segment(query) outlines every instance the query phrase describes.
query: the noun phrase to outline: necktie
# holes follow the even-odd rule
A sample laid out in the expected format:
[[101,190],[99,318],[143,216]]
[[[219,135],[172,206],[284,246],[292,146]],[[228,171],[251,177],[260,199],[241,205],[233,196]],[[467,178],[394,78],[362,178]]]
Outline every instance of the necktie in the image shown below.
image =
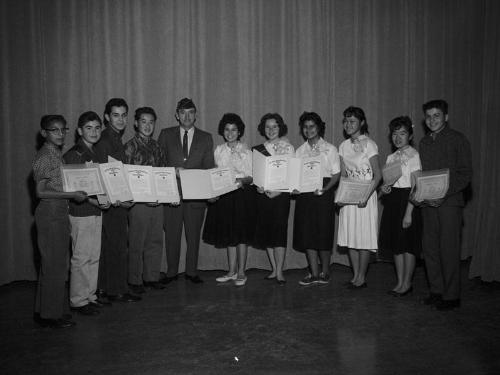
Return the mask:
[[186,129],[183,136],[183,142],[182,146],[183,152],[184,161],[186,161],[188,157],[188,132]]

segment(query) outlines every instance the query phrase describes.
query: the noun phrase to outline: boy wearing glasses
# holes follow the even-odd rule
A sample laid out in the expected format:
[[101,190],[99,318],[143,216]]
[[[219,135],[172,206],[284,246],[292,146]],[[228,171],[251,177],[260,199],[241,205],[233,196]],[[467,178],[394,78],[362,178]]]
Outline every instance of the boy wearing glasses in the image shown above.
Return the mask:
[[41,135],[46,141],[36,155],[32,164],[37,196],[40,200],[35,211],[35,217],[38,245],[41,258],[38,285],[35,306],[35,321],[43,327],[60,328],[67,328],[76,325],[73,321],[63,318],[63,310],[65,294],[65,283],[67,276],[67,266],[69,253],[70,227],[68,215],[68,200],[83,202],[88,199],[86,193],[81,191],[73,192],[63,192],[61,170],[61,166],[64,162],[61,149],[64,144],[66,134],[68,130],[66,121],[62,115],[46,115],[41,118]]

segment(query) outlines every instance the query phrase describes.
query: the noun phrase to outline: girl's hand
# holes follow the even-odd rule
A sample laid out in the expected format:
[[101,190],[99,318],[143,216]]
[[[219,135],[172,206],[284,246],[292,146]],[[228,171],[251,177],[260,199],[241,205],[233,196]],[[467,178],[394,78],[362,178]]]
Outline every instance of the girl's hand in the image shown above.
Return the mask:
[[291,193],[293,195],[299,195],[300,193],[300,191],[296,189],[293,189]]
[[315,195],[319,196],[323,195],[324,191],[323,189],[316,189],[314,192]]
[[272,199],[280,195],[281,193],[282,192],[273,191],[275,192],[271,191],[265,191],[266,196],[271,199]]
[[147,206],[150,207],[156,207],[160,205],[161,204],[157,201],[155,202],[151,202],[147,203]]
[[403,218],[402,225],[403,228],[405,229],[410,227],[412,223],[412,215],[407,213],[406,213]]
[[387,185],[382,185],[381,188],[381,192],[385,194],[389,194],[391,191],[391,186]]
[[218,197],[211,198],[206,201],[209,203],[215,203],[219,198],[219,196],[216,196]]
[[367,204],[367,201],[363,201],[365,202],[361,202],[357,205],[358,207],[359,208],[365,208]]
[[111,206],[111,201],[110,203],[109,201],[104,204],[98,204],[98,207],[102,210],[108,210]]
[[259,186],[257,186],[257,189],[256,189],[258,193],[263,194],[265,192],[263,188]]
[[176,207],[180,205],[180,201],[175,202],[170,203],[169,202],[170,206]]

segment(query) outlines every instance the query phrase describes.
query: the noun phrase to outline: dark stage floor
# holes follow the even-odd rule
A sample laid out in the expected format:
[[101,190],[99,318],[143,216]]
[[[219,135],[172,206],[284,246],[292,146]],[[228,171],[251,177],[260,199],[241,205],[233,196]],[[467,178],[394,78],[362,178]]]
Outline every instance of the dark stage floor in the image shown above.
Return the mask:
[[332,265],[332,282],[329,286],[300,287],[297,282],[305,275],[303,270],[286,271],[287,283],[284,287],[263,279],[267,272],[260,270],[249,270],[247,286],[239,288],[229,285],[216,285],[215,279],[221,272],[200,272],[205,284],[195,285],[181,278],[162,291],[149,291],[139,303],[115,304],[95,317],[73,316],[78,326],[65,330],[40,329],[31,319],[35,282],[17,282],[0,288],[0,374],[323,374],[500,374],[500,289],[497,284],[485,284],[466,278],[468,264],[464,263],[462,305],[460,309],[441,313],[420,304],[418,300],[427,294],[423,267],[417,267],[414,294],[396,299],[385,292],[393,286],[394,276],[392,265],[386,262],[370,265],[368,288],[352,291],[341,285],[350,277],[349,267]]

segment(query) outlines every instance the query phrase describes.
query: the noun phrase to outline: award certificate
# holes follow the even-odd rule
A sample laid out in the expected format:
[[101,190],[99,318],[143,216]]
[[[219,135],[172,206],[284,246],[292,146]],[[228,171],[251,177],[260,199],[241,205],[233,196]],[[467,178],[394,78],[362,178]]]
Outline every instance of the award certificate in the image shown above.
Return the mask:
[[392,186],[393,184],[397,182],[402,175],[402,168],[401,163],[398,159],[397,161],[391,163],[385,164],[382,168],[383,184],[388,186]]
[[367,200],[372,189],[374,182],[373,180],[359,180],[342,177],[341,176],[339,185],[335,197],[335,203],[341,203],[347,205],[357,205]]
[[123,164],[120,162],[110,162],[99,164],[99,167],[104,183],[108,197],[111,203],[114,203],[118,201],[124,202],[133,200],[133,196],[128,183],[128,179]]
[[157,202],[156,192],[154,188],[153,177],[153,167],[151,166],[134,165],[124,164],[124,168],[127,174],[128,182],[133,198],[134,202]]
[[205,170],[197,169],[184,169],[179,171],[180,175],[182,195],[182,199],[210,199],[227,193],[236,190],[239,186],[235,183],[235,179],[232,170],[229,168],[216,168]]
[[68,192],[83,191],[87,193],[87,195],[94,195],[103,194],[104,190],[99,173],[99,168],[97,164],[66,164],[61,166],[62,177],[63,181],[63,191]]
[[321,159],[318,155],[314,157],[294,158],[289,159],[288,173],[289,191],[297,190],[302,193],[309,192],[313,192],[318,189],[322,189],[321,166]]
[[289,191],[288,171],[289,161],[290,157],[285,155],[266,156],[254,149],[252,157],[253,177],[253,184],[266,190],[275,191]]
[[180,198],[177,183],[175,168],[173,167],[153,167],[153,173],[154,185],[156,192],[157,199],[159,203],[172,203],[179,202]]
[[444,198],[449,188],[449,169],[441,169],[443,170],[423,171],[416,171],[411,174],[413,192],[415,201],[420,202],[424,200],[435,200]]

